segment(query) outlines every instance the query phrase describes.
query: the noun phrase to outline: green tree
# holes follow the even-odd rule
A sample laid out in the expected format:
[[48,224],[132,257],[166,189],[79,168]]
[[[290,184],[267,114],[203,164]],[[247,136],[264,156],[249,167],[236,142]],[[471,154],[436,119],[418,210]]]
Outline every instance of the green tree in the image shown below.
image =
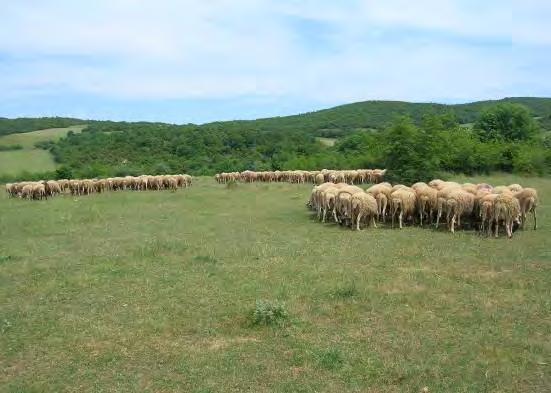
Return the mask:
[[489,108],[482,112],[474,127],[475,130],[482,141],[488,141],[492,140],[513,142],[514,141],[523,141],[531,139],[538,133],[538,125],[527,108],[523,105],[510,103],[502,103]]
[[418,181],[426,181],[435,178],[439,169],[440,157],[439,147],[441,143],[437,132],[432,130],[425,130],[414,126],[410,118],[404,117],[399,119],[389,128],[382,134],[384,147],[385,164],[389,180],[407,183],[412,183]]

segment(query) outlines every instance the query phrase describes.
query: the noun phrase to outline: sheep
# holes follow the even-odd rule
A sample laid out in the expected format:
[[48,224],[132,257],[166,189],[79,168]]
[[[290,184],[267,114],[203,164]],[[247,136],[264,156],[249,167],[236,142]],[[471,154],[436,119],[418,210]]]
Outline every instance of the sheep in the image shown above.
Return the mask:
[[6,193],[7,193],[9,198],[12,198],[16,196],[17,194],[17,190],[15,185],[11,183],[6,183],[5,186]]
[[47,199],[46,190],[44,184],[40,183],[35,183],[31,186],[32,188],[32,192],[31,190],[32,198],[32,199],[39,200],[43,199]]
[[[454,185],[452,184],[448,186],[437,191],[437,213],[436,228],[438,229],[441,217],[444,212],[444,209],[448,210],[447,209],[446,201],[450,193],[461,187],[457,183]],[[436,187],[441,187],[443,183],[441,183]]]
[[415,191],[417,195],[418,206],[418,210],[420,221],[420,225],[423,226],[423,220],[426,215],[430,223],[432,223],[433,215],[437,208],[437,191],[433,188],[424,183],[423,183],[415,188],[412,187]]
[[523,230],[526,220],[526,214],[532,212],[534,221],[534,230],[538,229],[537,228],[537,223],[536,210],[538,202],[538,198],[537,191],[532,188],[525,188],[515,193],[514,196],[519,200],[521,212],[521,227]]
[[33,184],[27,184],[23,186],[20,193],[20,197],[24,199],[29,199],[27,200],[33,199]]
[[391,197],[392,221],[392,227],[394,227],[394,222],[396,214],[399,212],[398,219],[399,217],[399,226],[401,230],[403,227],[403,220],[408,218],[412,216],[415,211],[415,207],[417,203],[416,196],[415,192],[409,188],[400,188],[391,193]]
[[506,232],[508,238],[512,238],[513,224],[520,221],[521,210],[519,200],[510,193],[503,192],[495,197],[493,217],[495,224],[495,237],[498,237],[499,225],[499,221],[503,220]]
[[379,214],[379,218],[385,221],[386,211],[388,204],[390,200],[390,195],[393,188],[387,183],[379,183],[367,189],[366,192],[372,195],[377,201]]
[[322,185],[320,184],[324,183],[324,175],[320,173],[321,174],[317,174],[315,178],[315,183],[319,185]]
[[508,189],[513,192],[517,192],[522,191],[523,187],[521,185],[517,184],[511,184],[507,186]]
[[479,215],[481,222],[480,231],[482,234],[485,230],[486,222],[488,226],[488,235],[490,235],[491,229],[491,224],[493,220],[494,206],[495,200],[499,194],[488,193],[481,197],[479,201]]
[[[457,221],[458,226],[462,225],[460,221],[463,214],[468,215],[472,213],[474,205],[474,196],[472,193],[468,192],[463,189],[454,189],[448,196],[446,202],[448,213],[447,215],[448,219],[447,220],[450,224],[450,230],[453,234],[455,231],[455,222]],[[449,218],[451,216],[451,221]]]
[[46,182],[45,183],[47,187],[48,193],[51,196],[53,196],[61,194],[62,190],[60,184],[56,181],[51,180]]
[[352,195],[351,202],[350,212],[353,226],[355,219],[356,223],[356,230],[360,231],[360,223],[364,216],[369,226],[370,220],[374,228],[377,228],[376,221],[378,218],[378,207],[377,202],[373,196],[367,193],[363,192],[359,192]]

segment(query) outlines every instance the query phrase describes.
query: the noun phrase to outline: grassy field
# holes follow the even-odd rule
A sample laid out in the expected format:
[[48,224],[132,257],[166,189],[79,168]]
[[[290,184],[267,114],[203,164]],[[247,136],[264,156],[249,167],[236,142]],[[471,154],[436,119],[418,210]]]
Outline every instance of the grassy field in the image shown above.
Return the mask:
[[73,126],[65,128],[55,128],[47,129],[24,133],[11,134],[0,137],[0,145],[13,145],[17,144],[22,145],[24,149],[33,149],[36,143],[46,141],[55,141],[65,136],[70,131],[76,133],[80,132],[87,126],[83,125]]
[[0,151],[0,176],[5,175],[17,175],[25,171],[31,173],[55,170],[56,166],[52,156],[49,152],[41,149],[35,148],[36,143],[45,141],[56,140],[64,136],[70,131],[77,133],[82,131],[85,127],[84,125],[64,128],[54,128],[25,133],[21,133],[6,135],[0,137],[0,146],[17,145],[21,145],[24,149],[11,151]]
[[[8,392],[82,391],[205,392],[419,392],[426,386],[430,392],[548,392],[551,385],[551,204],[551,179],[500,177],[483,179],[498,184],[515,182],[536,187],[540,190],[539,229],[515,233],[513,240],[480,237],[468,230],[452,234],[426,228],[372,229],[356,232],[314,221],[305,206],[311,187],[287,184],[240,184],[232,189],[201,177],[191,189],[174,192],[123,192],[76,198],[67,196],[34,203],[0,197],[0,390]],[[284,303],[289,318],[273,326],[253,326],[250,315],[259,299]]]
[[48,151],[39,149],[32,149],[28,150],[22,149],[24,150],[4,151],[0,151],[0,175],[17,175],[23,172],[38,172],[51,171],[56,169],[55,163],[51,155]]

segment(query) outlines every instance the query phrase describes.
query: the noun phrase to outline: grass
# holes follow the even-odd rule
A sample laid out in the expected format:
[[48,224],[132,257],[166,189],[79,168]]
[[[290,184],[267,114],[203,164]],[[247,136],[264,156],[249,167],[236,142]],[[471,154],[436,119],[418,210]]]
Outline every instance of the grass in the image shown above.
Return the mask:
[[47,151],[39,149],[26,150],[0,151],[0,175],[17,175],[23,172],[42,172],[55,170],[56,166],[51,154]]
[[77,133],[81,132],[86,126],[84,125],[78,125],[65,128],[55,128],[33,131],[34,132],[19,133],[0,136],[0,145],[20,145],[27,149],[33,149],[35,144],[39,142],[50,141],[56,141],[63,137],[70,131]]
[[[469,231],[455,233],[408,227],[402,231],[382,228],[357,232],[314,221],[305,206],[311,187],[287,184],[241,184],[234,190],[203,177],[190,189],[173,192],[122,192],[77,198],[65,197],[33,202],[0,198],[0,390],[8,392],[30,391],[259,392],[418,392],[427,385],[430,392],[545,392],[551,384],[551,254],[549,243],[551,232],[551,179],[499,176],[483,179],[496,184],[517,182],[540,190],[539,229],[517,232],[512,240],[480,237]],[[267,326],[250,324],[251,312],[262,299],[286,306],[287,323]]]
[[12,151],[0,151],[0,176],[5,175],[17,175],[23,172],[27,172],[31,173],[51,171],[56,169],[56,165],[51,154],[47,151],[35,147],[35,143],[53,140],[57,140],[64,136],[70,131],[77,133],[82,131],[86,125],[81,126],[73,126],[65,128],[56,128],[40,130],[26,133],[19,133],[6,135],[0,137],[0,146],[21,145],[24,149]]

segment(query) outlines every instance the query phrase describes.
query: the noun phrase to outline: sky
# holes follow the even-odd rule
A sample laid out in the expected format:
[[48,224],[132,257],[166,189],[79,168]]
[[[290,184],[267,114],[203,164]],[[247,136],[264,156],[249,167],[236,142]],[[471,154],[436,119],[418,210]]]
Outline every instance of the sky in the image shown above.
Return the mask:
[[458,103],[515,96],[551,96],[551,1],[545,0],[363,0],[105,0],[85,1],[63,0],[0,0],[0,117],[40,116],[69,116],[92,119],[163,121],[177,123],[200,123],[217,120],[246,119],[300,113],[363,100],[400,100],[422,102]]

